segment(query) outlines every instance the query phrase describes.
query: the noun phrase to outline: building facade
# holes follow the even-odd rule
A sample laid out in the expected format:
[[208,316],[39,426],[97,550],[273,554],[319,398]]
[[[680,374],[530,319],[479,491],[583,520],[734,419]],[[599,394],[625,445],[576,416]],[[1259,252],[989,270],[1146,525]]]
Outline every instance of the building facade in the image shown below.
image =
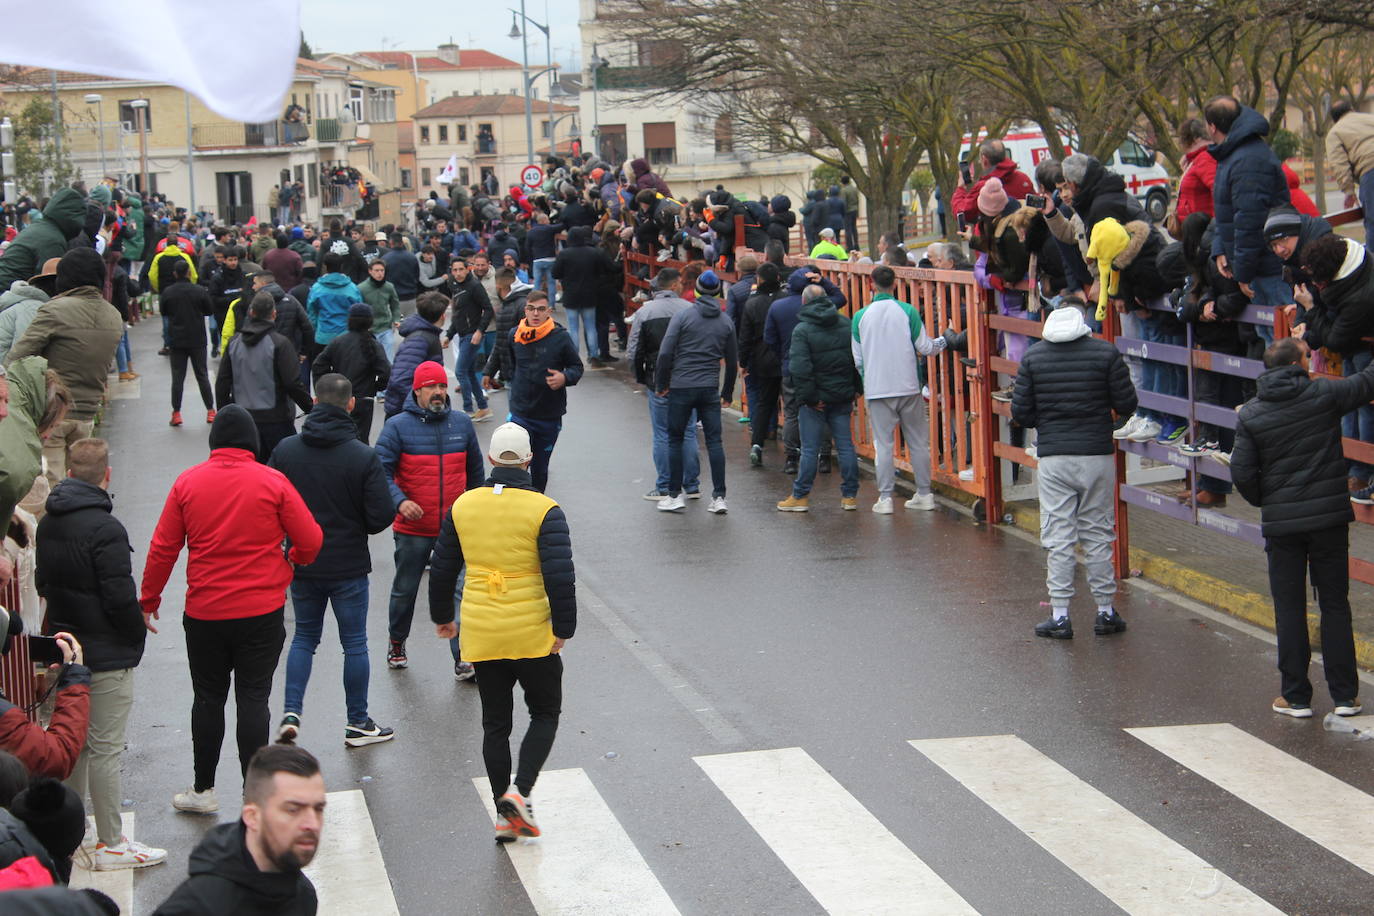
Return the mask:
[[[521,170],[529,163],[524,97],[517,95],[452,95],[416,112],[413,120],[417,196],[426,197],[431,189],[445,195],[447,189],[436,181],[452,156],[458,161],[455,181],[466,187],[480,182],[487,173],[494,173],[502,190],[519,183]],[[578,107],[554,104],[552,129],[558,138],[558,148],[566,152],[571,138],[576,136]],[[532,105],[532,122],[536,164],[541,164],[549,146],[549,105],[547,101]]]

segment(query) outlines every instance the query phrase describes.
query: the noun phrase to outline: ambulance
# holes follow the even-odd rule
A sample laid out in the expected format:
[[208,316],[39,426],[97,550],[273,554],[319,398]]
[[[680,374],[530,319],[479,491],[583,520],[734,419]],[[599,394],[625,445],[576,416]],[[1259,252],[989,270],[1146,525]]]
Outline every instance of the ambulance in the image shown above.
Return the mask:
[[[1114,153],[1110,162],[1103,163],[1107,169],[1123,177],[1127,191],[1139,200],[1153,221],[1158,222],[1163,220],[1168,211],[1172,181],[1166,169],[1157,162],[1153,151],[1129,136]],[[1050,144],[1038,127],[1015,128],[1003,137],[1008,153],[1023,173],[1033,178],[1035,167],[1042,159],[1051,158]],[[971,140],[970,135],[964,135],[961,153],[967,155]],[[979,133],[979,143],[986,135]]]

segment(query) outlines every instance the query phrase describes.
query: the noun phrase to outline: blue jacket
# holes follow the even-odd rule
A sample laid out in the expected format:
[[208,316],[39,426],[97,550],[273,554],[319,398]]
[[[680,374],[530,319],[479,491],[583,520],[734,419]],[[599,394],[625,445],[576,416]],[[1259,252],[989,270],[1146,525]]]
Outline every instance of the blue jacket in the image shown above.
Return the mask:
[[732,320],[737,332],[740,324],[746,302],[751,296],[756,280],[756,274],[750,273],[741,276],[739,280],[732,284],[727,290],[725,313]]
[[[802,305],[802,293],[809,282],[805,274],[812,268],[802,267],[793,271],[787,282],[790,295],[775,300],[769,308],[764,327],[764,343],[780,358],[783,377],[790,377],[790,352],[792,335],[798,323]],[[829,280],[822,278],[819,283],[826,292],[832,303],[838,308],[843,308],[847,301],[843,293]]]
[[1270,129],[1267,120],[1254,109],[1242,105],[1240,113],[1223,143],[1210,146],[1209,151],[1217,163],[1214,188],[1215,232],[1212,248],[1212,257],[1225,253],[1235,281],[1248,283],[1259,277],[1278,276],[1283,265],[1263,241],[1263,226],[1270,208],[1291,203],[1287,183],[1279,161],[1264,139]]
[[417,256],[413,253],[404,249],[391,249],[381,257],[387,269],[386,278],[396,289],[398,298],[405,300],[417,298],[419,286],[419,272]]
[[442,361],[442,348],[439,328],[417,314],[411,314],[402,321],[399,331],[402,340],[396,352],[386,390],[384,402],[385,416],[389,418],[401,412],[412,390],[412,383],[415,370],[423,361]]
[[311,288],[307,303],[307,313],[314,327],[316,344],[325,345],[347,330],[348,312],[352,305],[364,301],[355,284],[344,273],[331,273],[320,277]]
[[411,395],[406,401],[403,411],[387,420],[375,448],[386,476],[394,507],[398,509],[404,500],[415,501],[424,512],[418,520],[408,520],[397,514],[392,523],[394,532],[429,537],[438,537],[442,517],[447,514],[455,499],[469,488],[481,485],[484,479],[483,451],[470,417],[447,406],[442,412],[434,413],[420,406]]
[[846,217],[846,208],[842,197],[837,194],[826,197],[827,213],[825,226],[834,229],[837,234],[843,231]]

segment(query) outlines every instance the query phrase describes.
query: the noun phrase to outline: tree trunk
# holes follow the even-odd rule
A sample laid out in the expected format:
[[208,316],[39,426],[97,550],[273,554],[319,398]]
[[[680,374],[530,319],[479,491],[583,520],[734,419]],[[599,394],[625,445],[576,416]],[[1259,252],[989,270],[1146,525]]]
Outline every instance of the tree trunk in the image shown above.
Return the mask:
[[1308,126],[1312,152],[1311,159],[1314,175],[1314,187],[1315,201],[1318,211],[1322,213],[1326,212],[1325,143],[1319,127],[1323,122],[1323,114],[1319,111],[1310,111],[1305,113],[1304,122]]
[[867,197],[868,239],[868,255],[877,258],[881,239],[886,232],[896,232],[903,235],[903,219],[902,190],[900,186],[874,189],[876,193]]

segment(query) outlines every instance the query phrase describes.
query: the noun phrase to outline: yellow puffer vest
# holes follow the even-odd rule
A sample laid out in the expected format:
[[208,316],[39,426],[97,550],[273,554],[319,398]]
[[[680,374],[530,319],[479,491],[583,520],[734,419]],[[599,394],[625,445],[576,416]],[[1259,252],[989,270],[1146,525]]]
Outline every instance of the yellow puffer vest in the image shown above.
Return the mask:
[[549,655],[554,642],[549,603],[545,590],[538,548],[538,535],[547,512],[558,504],[552,499],[536,491],[498,485],[469,489],[454,502],[451,511],[466,563],[460,616],[462,660],[472,662],[500,659],[535,658]]

